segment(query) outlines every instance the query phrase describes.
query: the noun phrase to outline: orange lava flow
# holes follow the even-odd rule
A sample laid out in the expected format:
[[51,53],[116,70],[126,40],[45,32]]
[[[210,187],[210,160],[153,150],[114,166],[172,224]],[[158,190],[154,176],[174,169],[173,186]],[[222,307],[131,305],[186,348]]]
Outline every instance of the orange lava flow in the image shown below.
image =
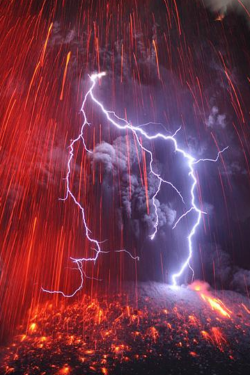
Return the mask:
[[[84,295],[81,302],[76,302],[68,306],[63,301],[57,306],[53,303],[36,306],[27,324],[21,325],[15,338],[4,350],[0,370],[16,374],[19,368],[43,372],[44,367],[50,369],[51,374],[68,374],[80,368],[108,374],[114,364],[132,363],[150,358],[158,359],[172,353],[173,358],[180,359],[180,351],[193,358],[198,358],[204,354],[208,344],[210,349],[220,353],[230,360],[234,358],[233,342],[229,340],[233,334],[237,351],[239,340],[248,336],[249,328],[246,324],[247,313],[239,319],[236,325],[232,320],[222,320],[220,324],[206,303],[201,320],[201,313],[197,314],[193,304],[178,303],[173,305],[173,301],[165,308],[160,307],[155,301],[148,298],[140,298],[141,309],[128,302],[128,295],[124,294],[110,296],[103,295],[95,298]],[[25,361],[32,354],[32,363]]]
[[196,291],[201,297],[211,308],[213,310],[217,312],[222,316],[225,317],[230,318],[231,311],[224,305],[222,301],[216,298],[212,297],[210,293],[207,290],[207,284],[205,283],[200,282],[196,281],[189,287],[192,289]]
[[220,313],[222,316],[230,318],[229,310],[224,307],[222,307],[222,302],[219,300],[215,298],[212,298],[208,296],[203,293],[200,293],[201,296],[204,301],[208,302],[212,309]]

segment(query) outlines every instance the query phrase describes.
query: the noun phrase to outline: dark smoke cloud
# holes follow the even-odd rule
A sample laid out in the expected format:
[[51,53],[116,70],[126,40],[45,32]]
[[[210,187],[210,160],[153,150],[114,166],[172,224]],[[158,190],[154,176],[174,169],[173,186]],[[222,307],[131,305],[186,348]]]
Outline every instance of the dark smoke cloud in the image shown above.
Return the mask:
[[207,126],[208,127],[214,129],[215,127],[215,129],[219,127],[223,129],[227,128],[226,127],[226,114],[221,114],[219,113],[219,109],[215,106],[213,106],[210,114],[205,122]]
[[250,271],[248,270],[242,269],[240,268],[236,268],[231,281],[230,286],[233,289],[241,293],[248,294],[249,296],[250,288]]
[[234,270],[233,269],[233,264],[230,255],[224,251],[219,244],[213,243],[208,243],[203,246],[203,261],[205,272],[205,276],[208,282],[218,288],[228,288],[230,284]]
[[[148,235],[153,231],[153,226],[156,220],[153,202],[153,196],[157,189],[158,179],[147,171],[148,177],[149,214],[147,214],[146,195],[144,186],[142,186],[141,178],[139,174],[138,164],[141,160],[142,155],[140,148],[136,152],[136,147],[132,138],[129,139],[130,143],[129,155],[128,157],[126,138],[121,136],[115,139],[112,145],[105,142],[97,145],[94,150],[89,156],[96,167],[97,163],[102,165],[102,171],[104,174],[103,189],[111,189],[111,184],[112,176],[119,177],[112,181],[112,187],[117,195],[120,187],[122,207],[117,210],[118,224],[122,226],[129,222],[135,236],[139,237],[141,231]],[[171,206],[171,202],[161,204],[157,198],[156,202],[159,218],[159,229],[165,226],[172,226],[176,216],[176,212]],[[129,167],[131,172],[128,173]]]
[[244,294],[248,294],[250,291],[250,271],[239,267],[234,265],[231,256],[222,249],[220,245],[216,244],[206,244],[203,249],[203,253],[204,269],[206,276],[206,280],[212,285],[218,289],[232,289]]
[[[241,146],[232,125],[237,122],[231,103],[230,95],[231,89],[220,60],[214,50],[219,51],[225,60],[232,82],[238,91],[242,91],[243,98],[249,98],[249,92],[244,81],[245,75],[249,73],[243,58],[245,51],[240,44],[242,25],[237,26],[237,22],[242,23],[242,18],[234,14],[234,19],[227,17],[222,21],[225,34],[235,36],[235,39],[228,37],[228,47],[221,34],[220,23],[213,20],[207,28],[194,16],[195,21],[199,26],[197,32],[189,17],[185,20],[186,9],[182,0],[178,6],[182,16],[181,20],[187,43],[193,46],[193,68],[199,76],[200,63],[203,62],[209,80],[203,84],[204,98],[209,98],[208,106],[197,108],[189,89],[179,81],[178,74],[169,68],[165,62],[164,42],[165,22],[161,22],[160,5],[154,9],[156,21],[148,27],[148,51],[144,50],[143,35],[133,30],[138,52],[137,67],[141,74],[140,83],[133,79],[133,68],[126,53],[123,57],[123,90],[121,95],[119,71],[121,64],[122,39],[118,39],[114,45],[100,46],[100,61],[105,61],[105,69],[118,75],[113,78],[112,87],[116,87],[116,103],[122,102],[122,106],[126,107],[129,119],[136,123],[140,122],[157,121],[167,125],[167,130],[174,131],[180,126],[182,117],[186,122],[186,130],[178,135],[178,141],[196,157],[213,157],[217,151],[209,132],[214,133],[220,148],[229,145],[229,150],[224,155],[225,165],[198,165],[198,169],[205,210],[210,217],[211,233],[218,233],[217,246],[211,245],[212,238],[201,235],[201,242],[206,250],[207,277],[213,285],[213,265],[216,271],[215,278],[218,285],[243,289],[242,279],[241,267],[250,267],[247,240],[239,241],[242,235],[239,231],[239,223],[246,239],[248,235],[247,222],[250,217],[250,197],[247,182],[247,170]],[[121,195],[121,208],[117,202],[117,225],[124,228],[128,227],[137,239],[147,238],[153,227],[155,217],[152,205],[152,197],[155,191],[157,182],[153,176],[148,175],[149,201],[150,215],[147,215],[145,191],[141,183],[137,157],[134,146],[131,146],[129,160],[132,174],[128,176],[128,161],[125,137],[119,137],[111,144],[104,142],[97,145],[91,157],[96,164],[95,169],[100,165],[105,173],[102,188],[105,192],[107,201],[111,199],[109,194]],[[85,32],[77,33],[71,23],[69,28],[63,28],[59,22],[55,22],[50,43],[51,47],[65,45],[69,45],[72,55],[69,70],[70,80],[74,75],[77,68],[77,58],[86,56]],[[160,194],[157,202],[160,225],[160,231],[154,242],[155,248],[171,249],[173,253],[185,254],[186,249],[185,237],[181,243],[181,251],[169,238],[171,226],[178,215],[177,207],[171,199],[166,203]],[[249,10],[250,0],[234,1],[221,1],[203,0],[203,4],[213,11],[230,15],[234,11],[247,15],[242,4]],[[229,239],[225,216],[225,206],[218,177],[219,172],[225,186],[229,178],[232,194],[227,186],[225,192],[230,219],[230,223],[237,254],[244,254],[232,262],[230,255],[231,238]],[[119,103],[115,109],[108,101],[112,94],[108,91],[111,86],[108,75],[98,90],[98,95],[111,110],[120,111]],[[142,94],[146,103],[143,115],[137,113],[131,98],[132,90]],[[155,51],[152,40],[157,40],[159,51],[159,62],[162,80],[166,85],[164,93],[157,85],[158,80]],[[154,119],[150,104],[146,102],[152,89],[154,90],[156,101]],[[164,171],[164,152],[160,149],[157,153],[159,171]],[[169,37],[175,43],[176,34],[172,29]],[[88,86],[88,80],[84,80],[82,86],[83,92]],[[173,61],[178,63],[176,52],[173,47]],[[194,82],[191,86],[192,92],[199,92]],[[152,244],[145,242],[145,255]],[[163,116],[163,109],[167,114],[167,122]],[[233,58],[228,58],[228,50],[232,53]],[[165,131],[162,124],[157,130]],[[151,73],[150,77],[145,74],[149,69]],[[241,241],[243,250],[238,248]],[[157,127],[151,127],[153,133]],[[199,127],[199,137],[196,136]]]
[[218,12],[224,15],[225,14],[229,13],[231,11],[235,11],[245,16],[248,22],[250,22],[249,18],[250,6],[250,0],[203,0],[203,2],[207,7],[213,11]]

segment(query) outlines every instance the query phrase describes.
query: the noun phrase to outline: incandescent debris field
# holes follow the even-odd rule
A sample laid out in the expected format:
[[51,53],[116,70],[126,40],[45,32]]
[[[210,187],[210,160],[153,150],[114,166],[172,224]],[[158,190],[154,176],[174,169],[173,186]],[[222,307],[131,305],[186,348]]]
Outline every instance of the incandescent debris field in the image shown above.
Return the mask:
[[[72,301],[65,307],[65,299],[61,299],[57,305],[50,303],[39,307],[29,321],[27,328],[22,324],[18,333],[7,348],[2,351],[2,373],[9,374],[112,374],[184,374],[242,374],[248,374],[250,370],[249,354],[250,342],[250,304],[248,299],[239,294],[229,291],[209,293],[198,286],[195,291],[185,287],[174,288],[160,283],[141,283],[135,288],[135,284],[129,284],[119,292],[113,291],[107,295],[100,291],[96,296],[84,295],[81,301]],[[207,298],[211,298],[216,305],[210,304]],[[222,310],[216,308],[217,303]]]

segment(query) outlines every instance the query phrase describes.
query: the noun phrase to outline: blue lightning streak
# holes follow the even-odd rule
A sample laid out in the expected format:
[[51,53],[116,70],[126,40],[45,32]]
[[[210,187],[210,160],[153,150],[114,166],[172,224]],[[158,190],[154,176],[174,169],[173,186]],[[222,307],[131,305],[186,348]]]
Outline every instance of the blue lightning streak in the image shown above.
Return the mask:
[[[61,294],[65,297],[72,297],[83,287],[84,279],[87,276],[83,270],[83,262],[96,262],[100,254],[109,253],[101,250],[100,242],[90,236],[91,232],[87,225],[84,208],[77,199],[70,189],[70,185],[69,181],[71,172],[71,163],[74,156],[74,147],[77,142],[82,141],[84,147],[87,152],[92,153],[87,147],[85,143],[83,132],[86,125],[90,126],[84,109],[86,104],[87,98],[90,96],[93,102],[99,107],[110,123],[120,130],[130,130],[134,135],[139,147],[149,155],[150,159],[150,173],[154,175],[158,180],[158,186],[152,199],[156,218],[154,225],[154,230],[150,237],[152,241],[157,234],[159,221],[156,202],[156,198],[161,189],[162,184],[167,184],[171,186],[179,196],[183,203],[185,203],[181,192],[169,181],[164,180],[153,168],[153,153],[145,147],[139,138],[138,133],[148,140],[161,139],[173,142],[175,152],[181,154],[187,161],[189,171],[188,175],[192,181],[190,192],[191,200],[191,207],[174,224],[173,229],[176,227],[183,217],[187,216],[190,212],[195,211],[197,215],[196,220],[187,238],[188,242],[188,257],[182,265],[178,273],[174,274],[172,277],[173,286],[177,285],[177,280],[183,273],[187,266],[193,271],[190,265],[190,261],[193,253],[193,246],[192,239],[196,232],[196,230],[200,223],[201,217],[204,212],[197,207],[194,192],[197,185],[197,181],[193,165],[203,161],[215,162],[218,161],[220,154],[224,152],[228,147],[218,152],[216,159],[201,159],[197,160],[185,151],[179,147],[175,137],[180,128],[171,136],[167,136],[161,133],[150,135],[141,128],[147,123],[141,126],[134,126],[126,120],[117,116],[114,111],[106,110],[102,103],[94,96],[93,91],[97,81],[107,74],[104,72],[93,74],[89,77],[92,83],[84,98],[81,108],[84,120],[78,137],[72,140],[69,147],[70,151],[67,165],[66,186],[66,195],[62,200],[67,200],[70,196],[81,212],[86,236],[90,242],[94,245],[95,256],[88,258],[69,258],[76,264],[81,276],[81,282],[78,288],[71,294],[65,294],[61,291],[53,291],[42,288],[43,291],[53,294]],[[133,256],[128,250],[123,249],[114,251],[118,253],[123,252],[128,254],[133,260],[139,260],[139,258]]]

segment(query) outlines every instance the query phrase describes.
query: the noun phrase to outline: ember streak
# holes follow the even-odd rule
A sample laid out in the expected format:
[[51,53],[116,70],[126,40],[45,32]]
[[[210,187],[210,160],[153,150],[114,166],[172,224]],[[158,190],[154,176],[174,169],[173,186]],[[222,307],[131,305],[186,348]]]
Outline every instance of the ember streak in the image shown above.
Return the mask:
[[[83,143],[85,151],[89,153],[94,152],[87,148],[85,143],[84,132],[86,126],[91,126],[87,119],[85,107],[89,95],[95,104],[100,108],[104,115],[113,126],[120,130],[128,130],[132,132],[140,149],[145,152],[150,156],[150,166],[149,171],[158,181],[158,185],[152,199],[155,215],[154,232],[149,236],[153,241],[158,231],[159,216],[158,218],[158,209],[156,203],[156,196],[160,193],[162,185],[166,184],[171,186],[179,196],[185,205],[183,197],[178,189],[169,181],[164,180],[154,169],[154,162],[153,153],[143,145],[139,137],[142,136],[147,140],[162,139],[166,142],[174,144],[174,152],[181,155],[184,159],[183,163],[188,165],[187,181],[191,178],[190,191],[190,208],[182,215],[178,218],[173,227],[174,230],[179,222],[191,212],[195,210],[197,217],[189,232],[187,239],[188,246],[188,254],[186,259],[183,264],[179,267],[179,272],[172,276],[172,282],[174,286],[178,285],[176,279],[180,279],[188,265],[193,274],[192,281],[194,277],[194,271],[191,266],[193,250],[193,238],[200,223],[203,211],[196,206],[196,196],[195,192],[198,183],[195,174],[194,166],[201,162],[217,162],[220,155],[229,148],[226,147],[218,152],[216,159],[211,159],[205,158],[197,160],[184,150],[180,148],[175,137],[180,129],[177,130],[172,136],[161,133],[149,134],[139,126],[135,126],[128,122],[124,119],[117,116],[113,111],[107,110],[99,100],[95,96],[93,92],[96,85],[97,81],[107,74],[104,72],[92,74],[90,77],[92,83],[84,98],[81,109],[84,119],[80,132],[71,142],[69,147],[70,151],[67,164],[66,189],[66,196],[63,200],[65,201],[70,196],[80,211],[82,216],[82,221],[87,239],[94,247],[94,256],[86,258],[70,258],[76,264],[81,276],[81,282],[79,287],[71,294],[67,295],[59,290],[52,291],[42,288],[43,291],[52,294],[61,294],[65,297],[73,297],[76,293],[82,289],[85,275],[83,269],[83,264],[89,262],[95,263],[101,253],[106,253],[101,250],[100,242],[90,236],[91,232],[87,224],[86,219],[85,210],[75,195],[74,195],[70,186],[71,168],[72,160],[74,157],[75,147],[79,142]],[[128,250],[122,249],[114,252],[125,253],[135,260],[139,260],[139,257],[135,257]],[[174,173],[178,173],[177,169]]]
[[[210,291],[210,298],[220,303],[225,311],[230,311],[230,316],[210,307],[208,302],[201,299],[198,292],[184,288],[173,289],[163,284],[145,283],[137,287],[138,298],[136,302],[134,285],[128,285],[122,293],[110,292],[108,296],[103,293],[92,297],[84,294],[81,301],[65,305],[63,298],[58,305],[48,302],[34,310],[26,326],[19,327],[17,335],[2,356],[2,371],[7,374],[90,374],[153,374],[153,368],[157,365],[157,374],[165,374],[167,368],[170,374],[193,374],[209,374],[214,373],[224,375],[225,371],[232,374],[247,374],[250,368],[246,361],[248,354],[250,332],[249,311],[245,304],[250,307],[248,299],[231,292],[217,293],[216,297]],[[198,286],[207,294],[202,283]]]

